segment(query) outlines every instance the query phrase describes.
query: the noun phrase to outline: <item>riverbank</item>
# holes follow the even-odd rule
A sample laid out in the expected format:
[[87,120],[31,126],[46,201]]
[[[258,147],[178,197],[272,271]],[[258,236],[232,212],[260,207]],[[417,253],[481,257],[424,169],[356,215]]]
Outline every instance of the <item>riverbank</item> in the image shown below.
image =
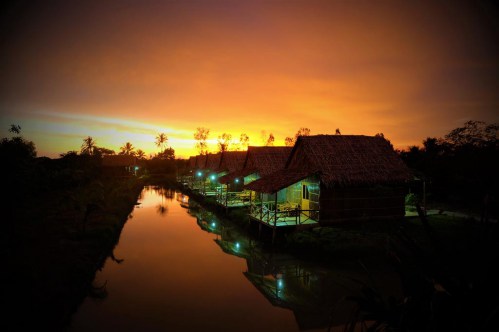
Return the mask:
[[42,195],[30,195],[13,207],[12,217],[3,224],[6,231],[1,238],[2,250],[6,260],[6,272],[2,276],[2,307],[6,308],[3,313],[2,324],[8,328],[2,330],[13,331],[31,329],[47,329],[53,331],[63,330],[68,322],[71,315],[87,295],[105,296],[105,288],[93,288],[92,282],[96,272],[111,253],[119,239],[120,233],[142,190],[143,181],[134,177],[128,178],[101,178],[67,191],[58,190],[47,192]]

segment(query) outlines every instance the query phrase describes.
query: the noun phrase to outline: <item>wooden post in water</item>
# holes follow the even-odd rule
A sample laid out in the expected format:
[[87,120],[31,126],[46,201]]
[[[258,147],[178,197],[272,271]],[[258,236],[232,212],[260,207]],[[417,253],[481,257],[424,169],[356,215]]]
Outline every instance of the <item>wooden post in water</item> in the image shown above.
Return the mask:
[[423,182],[423,206],[424,212],[423,210],[424,216],[427,216],[427,212],[426,199],[426,179],[424,179]]
[[250,215],[248,219],[250,222],[251,215],[253,212],[252,197],[252,192],[250,189],[250,194],[249,209]]
[[226,214],[228,214],[228,208],[229,210],[228,203],[228,192],[229,184],[226,184],[225,188],[226,188],[225,200],[225,204]]
[[277,191],[275,194],[275,198],[274,215],[274,224],[272,238],[272,244],[274,244],[277,226],[276,227],[277,217]]
[[261,193],[259,193],[261,202],[260,209],[260,221],[263,221],[263,194]]

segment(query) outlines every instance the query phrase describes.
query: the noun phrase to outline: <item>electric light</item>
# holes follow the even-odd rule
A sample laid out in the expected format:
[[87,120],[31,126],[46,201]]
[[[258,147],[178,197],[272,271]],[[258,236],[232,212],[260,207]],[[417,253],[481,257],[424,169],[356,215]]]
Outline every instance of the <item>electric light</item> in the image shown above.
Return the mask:
[[196,174],[200,177],[203,175],[201,174],[203,173],[199,172]]

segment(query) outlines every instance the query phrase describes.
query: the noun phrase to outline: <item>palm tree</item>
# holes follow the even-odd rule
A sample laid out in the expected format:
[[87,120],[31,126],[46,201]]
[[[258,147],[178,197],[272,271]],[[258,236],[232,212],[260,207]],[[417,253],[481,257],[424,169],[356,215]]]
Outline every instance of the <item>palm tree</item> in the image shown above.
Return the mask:
[[145,157],[145,152],[143,150],[139,149],[136,151],[136,155],[138,159],[144,159]]
[[120,147],[121,152],[119,153],[122,155],[135,155],[135,151],[132,151],[135,149],[131,143],[130,142],[126,142],[122,147]]
[[92,155],[95,153],[96,146],[96,142],[95,141],[91,136],[87,136],[87,137],[83,139],[83,144],[82,144],[80,152],[83,154],[87,154]]
[[161,150],[161,154],[164,150],[165,145],[166,146],[168,139],[168,138],[164,133],[160,133],[156,138],[156,144]]

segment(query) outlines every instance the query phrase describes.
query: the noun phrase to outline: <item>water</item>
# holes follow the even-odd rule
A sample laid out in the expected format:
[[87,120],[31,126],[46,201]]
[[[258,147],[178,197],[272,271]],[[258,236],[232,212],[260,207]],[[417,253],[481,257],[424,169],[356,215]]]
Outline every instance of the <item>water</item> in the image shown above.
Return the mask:
[[338,326],[344,324],[353,304],[342,299],[346,296],[356,294],[360,286],[350,278],[363,278],[363,272],[340,268],[333,270],[300,261],[286,255],[269,252],[231,225],[224,225],[211,213],[202,209],[182,194],[157,188],[147,187],[123,230],[119,243],[101,271],[96,276],[94,287],[105,285],[100,291],[107,296],[99,299],[88,297],[73,317],[70,330],[75,331],[290,331],[310,330],[326,331],[329,325]]

